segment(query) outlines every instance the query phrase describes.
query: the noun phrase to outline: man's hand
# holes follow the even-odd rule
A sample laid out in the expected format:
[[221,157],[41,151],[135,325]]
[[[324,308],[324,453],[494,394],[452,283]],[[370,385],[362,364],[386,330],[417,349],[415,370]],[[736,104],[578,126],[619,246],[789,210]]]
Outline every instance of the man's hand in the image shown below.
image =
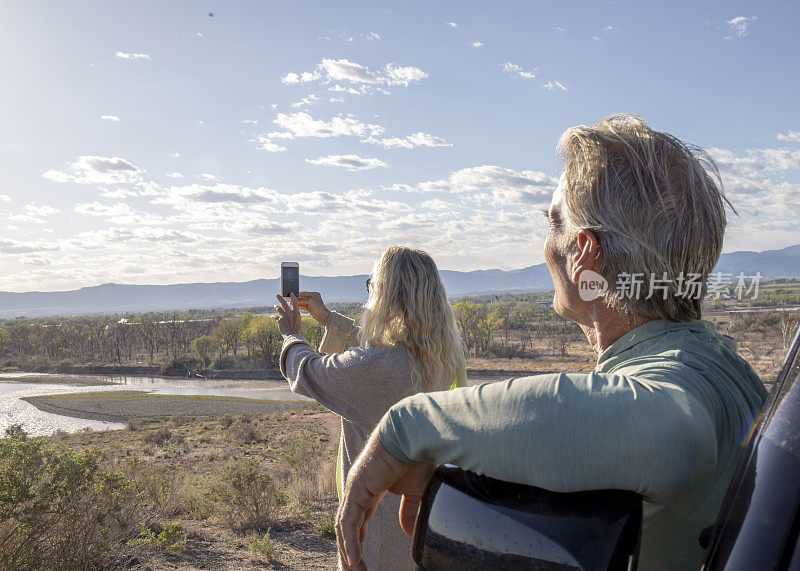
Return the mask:
[[324,304],[319,292],[300,291],[299,294],[298,302],[299,309],[306,311],[318,322],[322,325],[326,325],[330,312]]
[[302,324],[300,312],[298,306],[298,300],[292,292],[291,295],[291,305],[287,304],[281,295],[276,295],[280,305],[274,306],[278,314],[277,322],[280,334],[284,336],[301,333],[301,328]]
[[381,443],[376,429],[369,438],[364,449],[349,472],[342,500],[337,513],[336,530],[340,562],[343,569],[363,570],[367,567],[362,558],[364,541],[367,534],[369,521],[387,491],[403,495],[399,517],[403,530],[410,535],[413,531],[420,502],[432,475],[435,465],[430,463],[407,464],[397,459],[386,450]]

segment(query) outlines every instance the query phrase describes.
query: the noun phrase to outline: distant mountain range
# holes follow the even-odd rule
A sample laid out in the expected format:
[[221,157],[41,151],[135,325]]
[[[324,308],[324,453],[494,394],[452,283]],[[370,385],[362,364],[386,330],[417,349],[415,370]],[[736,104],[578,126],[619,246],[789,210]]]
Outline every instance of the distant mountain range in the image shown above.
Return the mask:
[[[237,282],[179,284],[171,285],[130,285],[110,283],[76,290],[55,292],[0,292],[0,317],[71,315],[181,310],[193,308],[272,306],[279,288],[279,278]],[[554,289],[547,266],[543,263],[516,270],[481,270],[466,272],[445,270],[441,272],[447,291],[451,297],[493,292],[528,291],[542,291]],[[716,271],[735,274],[742,272],[749,276],[759,271],[764,279],[783,277],[800,277],[800,244],[781,249],[758,252],[745,251],[722,254]],[[363,301],[366,297],[365,283],[367,275],[328,277],[301,276],[301,289],[322,292],[325,301]]]

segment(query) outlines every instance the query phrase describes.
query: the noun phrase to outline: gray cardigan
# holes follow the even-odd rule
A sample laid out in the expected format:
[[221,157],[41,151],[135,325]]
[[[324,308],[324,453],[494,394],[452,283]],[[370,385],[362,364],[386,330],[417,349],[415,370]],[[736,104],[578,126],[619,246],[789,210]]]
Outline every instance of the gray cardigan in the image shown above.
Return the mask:
[[[375,345],[359,346],[358,328],[351,319],[331,311],[318,354],[302,335],[289,335],[284,338],[280,361],[280,368],[292,391],[312,398],[341,417],[340,453],[342,457],[339,476],[343,482],[371,432],[388,409],[399,400],[413,394],[408,356],[403,349]],[[400,528],[398,516],[400,497],[389,493],[378,507],[370,523],[370,530],[365,543],[365,560],[371,570],[414,569],[411,554],[411,540]]]

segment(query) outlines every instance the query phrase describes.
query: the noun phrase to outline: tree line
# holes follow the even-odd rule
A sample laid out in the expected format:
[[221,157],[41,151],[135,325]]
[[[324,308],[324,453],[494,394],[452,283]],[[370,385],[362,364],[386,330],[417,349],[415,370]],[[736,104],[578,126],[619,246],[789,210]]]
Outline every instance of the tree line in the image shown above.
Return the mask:
[[[100,365],[160,367],[164,373],[183,374],[187,371],[207,370],[268,369],[277,368],[282,342],[275,320],[265,313],[265,307],[238,313],[232,310],[198,310],[182,312],[27,319],[23,318],[0,321],[0,365],[25,369]],[[578,326],[554,312],[545,294],[506,294],[473,297],[454,301],[453,308],[466,353],[470,357],[511,357],[536,358],[544,354],[567,358],[574,344],[586,341]],[[797,326],[799,312],[775,312],[732,315],[728,332],[742,335],[747,331],[779,334],[785,348]],[[304,316],[302,322],[303,335],[317,348],[325,330],[309,316]],[[357,304],[333,304],[332,308],[359,320],[361,307]]]
[[[276,364],[282,341],[275,320],[266,315],[247,312],[240,315],[228,316],[209,311],[188,313],[171,312],[121,316],[115,315],[37,319],[17,319],[0,322],[0,353],[4,366],[31,369],[76,365],[157,366],[180,373],[182,368],[268,368]],[[319,343],[323,329],[308,317],[302,321],[304,332],[312,342]]]
[[[277,367],[282,341],[275,320],[264,312],[264,307],[238,313],[231,310],[203,310],[140,314],[85,316],[50,318],[20,318],[0,321],[0,362],[6,367],[29,369],[77,366],[146,366],[173,369],[176,374],[199,369],[260,369]],[[522,356],[532,352],[534,344],[547,339],[558,353],[565,354],[567,345],[576,338],[576,327],[553,312],[540,298],[529,296],[506,296],[503,300],[495,296],[456,301],[453,306],[466,354],[476,356]],[[302,318],[303,335],[317,348],[325,330],[308,316]],[[333,308],[358,321],[362,307],[355,304],[333,304]]]

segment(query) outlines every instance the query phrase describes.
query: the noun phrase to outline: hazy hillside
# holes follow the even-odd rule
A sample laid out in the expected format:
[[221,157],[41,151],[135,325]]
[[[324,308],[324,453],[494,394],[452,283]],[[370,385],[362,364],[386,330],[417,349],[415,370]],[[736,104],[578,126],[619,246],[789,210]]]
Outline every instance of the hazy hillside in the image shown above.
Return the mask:
[[[244,282],[153,285],[106,284],[69,291],[51,292],[0,293],[0,317],[62,315],[127,312],[140,312],[219,307],[272,305],[279,286],[279,279],[275,278]],[[507,271],[495,269],[464,272],[445,270],[441,271],[448,293],[453,297],[486,292],[547,290],[553,288],[550,276],[545,264]],[[760,272],[765,280],[781,277],[800,277],[800,244],[781,249],[758,252],[745,251],[722,254],[717,271],[735,274],[741,272],[750,275]],[[325,299],[331,301],[358,301],[366,298],[365,283],[366,275],[329,277],[301,276],[301,289],[322,291]]]

